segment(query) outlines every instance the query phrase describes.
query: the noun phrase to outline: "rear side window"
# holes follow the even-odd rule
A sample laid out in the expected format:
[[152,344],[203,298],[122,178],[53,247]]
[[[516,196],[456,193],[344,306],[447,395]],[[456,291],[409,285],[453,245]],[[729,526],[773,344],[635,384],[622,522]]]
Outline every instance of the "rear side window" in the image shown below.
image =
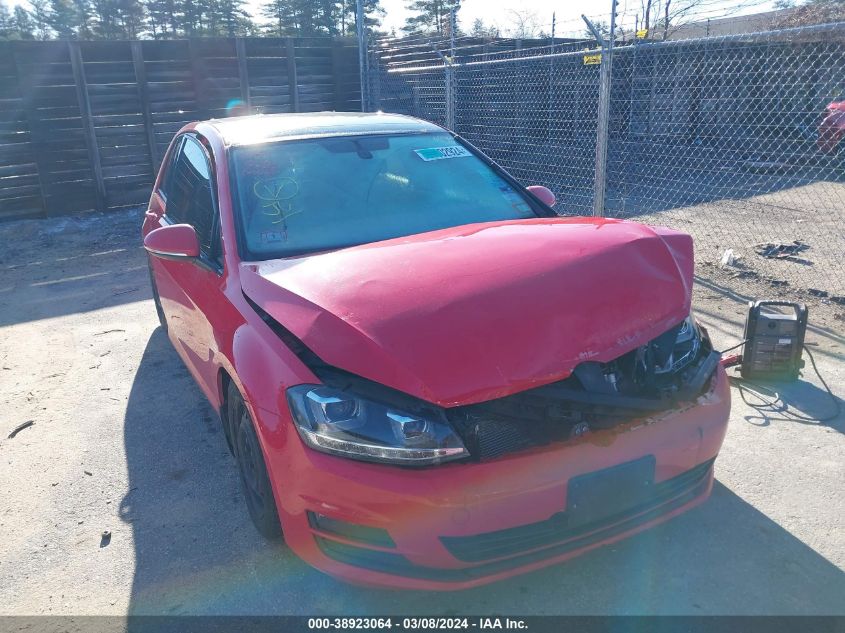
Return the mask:
[[166,216],[171,222],[189,224],[195,228],[203,252],[210,254],[212,246],[215,213],[212,194],[210,169],[204,148],[194,139],[186,136],[170,167],[165,185],[166,195]]

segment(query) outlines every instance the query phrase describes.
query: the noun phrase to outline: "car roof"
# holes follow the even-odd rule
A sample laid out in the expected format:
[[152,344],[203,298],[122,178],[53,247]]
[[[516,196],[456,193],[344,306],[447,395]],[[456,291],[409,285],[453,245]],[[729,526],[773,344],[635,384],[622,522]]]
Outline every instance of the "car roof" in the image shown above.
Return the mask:
[[431,123],[405,115],[381,113],[352,113],[319,112],[315,113],[300,113],[246,116],[212,120],[207,122],[219,133],[225,145],[243,145],[282,140],[369,134],[443,132],[443,128]]

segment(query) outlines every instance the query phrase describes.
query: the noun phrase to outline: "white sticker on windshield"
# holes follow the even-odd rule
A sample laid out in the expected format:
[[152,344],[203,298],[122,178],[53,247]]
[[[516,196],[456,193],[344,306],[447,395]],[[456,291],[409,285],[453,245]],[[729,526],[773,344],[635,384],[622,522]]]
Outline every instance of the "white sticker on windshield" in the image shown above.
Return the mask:
[[286,233],[279,231],[264,231],[260,233],[260,241],[263,243],[270,243],[281,242],[286,240]]
[[470,156],[473,155],[467,149],[461,146],[450,146],[446,147],[429,148],[413,150],[423,161],[430,161]]

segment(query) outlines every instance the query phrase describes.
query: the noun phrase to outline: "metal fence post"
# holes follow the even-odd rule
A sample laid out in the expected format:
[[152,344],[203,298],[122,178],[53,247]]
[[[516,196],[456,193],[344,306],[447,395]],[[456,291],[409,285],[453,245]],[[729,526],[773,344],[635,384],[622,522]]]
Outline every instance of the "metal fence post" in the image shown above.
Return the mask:
[[286,61],[288,78],[289,96],[289,112],[300,112],[300,103],[299,84],[296,57],[296,43],[293,37],[288,36],[286,39]]
[[98,143],[92,118],[91,108],[84,67],[79,41],[68,41],[69,52],[73,75],[76,86],[77,97],[84,135],[90,163],[92,167],[97,210],[101,212],[106,211],[108,205]]
[[449,15],[450,33],[450,49],[449,58],[446,62],[444,70],[445,78],[445,118],[446,128],[453,131],[455,130],[455,43],[456,17],[456,10],[452,8]]
[[617,0],[611,0],[611,19],[609,36],[602,41],[599,95],[597,119],[596,155],[595,166],[593,216],[604,216],[607,179],[607,162],[611,88],[612,74],[612,58],[615,33],[616,7]]
[[358,42],[361,103],[361,112],[369,112],[369,78],[368,51],[367,36],[363,4],[363,0],[356,0],[356,31]]
[[238,65],[238,71],[241,95],[242,100],[246,106],[248,111],[251,111],[251,100],[248,69],[244,38],[238,36],[235,40],[235,46]]
[[157,177],[160,161],[151,110],[151,103],[146,75],[142,44],[141,40],[135,40],[130,43],[136,81],[138,87],[141,110],[150,158],[152,179]]

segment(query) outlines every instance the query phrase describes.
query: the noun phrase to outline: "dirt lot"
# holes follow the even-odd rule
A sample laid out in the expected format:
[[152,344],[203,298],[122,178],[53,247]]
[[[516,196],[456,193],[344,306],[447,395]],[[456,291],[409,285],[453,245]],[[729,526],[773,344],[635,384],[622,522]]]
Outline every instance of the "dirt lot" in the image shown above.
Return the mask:
[[[845,183],[822,181],[766,194],[737,199],[725,199],[639,216],[635,219],[646,223],[663,224],[688,232],[695,237],[701,272],[724,279],[734,286],[740,285],[751,288],[775,287],[778,292],[787,292],[806,301],[813,297],[807,293],[812,289],[845,299],[845,232],[841,229],[844,218],[841,210],[845,201]],[[792,243],[797,240],[807,247],[791,258],[762,257],[755,247],[760,244]],[[730,248],[738,259],[733,266],[720,266],[720,258]],[[845,312],[845,304],[820,303],[840,313]]]
[[[656,529],[562,565],[475,590],[449,594],[377,591],[340,583],[308,567],[283,548],[264,544],[250,525],[218,421],[155,321],[138,231],[138,212],[76,220],[25,221],[0,225],[0,475],[0,614],[226,613],[231,614],[546,613],[619,614],[845,614],[845,417],[823,424],[794,422],[776,414],[762,415],[736,398],[726,444],[717,464],[717,485],[708,503]],[[739,341],[744,312],[742,299],[715,284],[700,284],[697,294],[698,312],[721,348]],[[837,393],[845,394],[845,341],[834,320],[814,320],[809,339],[824,376]],[[778,388],[788,401],[803,413],[822,414],[831,406],[814,375]],[[30,419],[34,424],[7,440],[9,431]],[[112,532],[108,545],[100,539],[104,529]]]

